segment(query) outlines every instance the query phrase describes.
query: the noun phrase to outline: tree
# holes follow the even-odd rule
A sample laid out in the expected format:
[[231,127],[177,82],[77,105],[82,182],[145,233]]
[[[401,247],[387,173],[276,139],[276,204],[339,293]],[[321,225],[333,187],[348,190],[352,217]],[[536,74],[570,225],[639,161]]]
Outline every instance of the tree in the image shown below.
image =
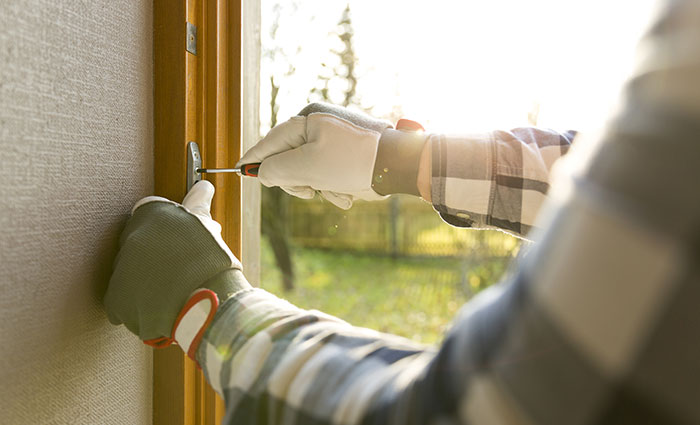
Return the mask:
[[[356,92],[357,84],[356,68],[357,58],[355,52],[353,40],[354,32],[349,3],[343,11],[335,33],[343,47],[342,50],[331,49],[331,53],[335,56],[331,58],[334,64],[322,63],[322,71],[318,78],[319,85],[311,90],[309,101],[320,100],[341,105],[346,107],[352,105],[360,106],[360,102]],[[337,92],[332,90],[331,83],[345,81],[345,87]]]
[[[342,14],[335,31],[332,33],[339,48],[330,49],[330,60],[321,64],[317,87],[312,88],[306,101],[316,101],[320,100],[345,106],[361,106],[356,91],[357,84],[356,69],[357,58],[353,42],[354,33],[349,5],[347,5]],[[270,188],[262,187],[262,233],[268,239],[283,280],[283,290],[288,291],[294,288],[295,275],[291,254],[288,225],[289,221],[288,209],[289,197],[284,191],[277,187]],[[269,31],[270,38],[273,42],[263,52],[263,57],[271,69],[277,70],[269,75],[270,100],[269,104],[270,118],[270,129],[277,125],[280,106],[279,99],[280,90],[283,84],[287,83],[296,70],[288,56],[300,53],[301,48],[297,46],[296,51],[286,51],[277,41],[282,19],[296,9],[297,5],[293,3],[279,3],[273,6],[273,16]]]
[[[335,33],[343,48],[339,50],[330,49],[333,56],[329,61],[333,64],[322,63],[322,71],[318,78],[319,83],[310,93],[309,100],[320,100],[341,105],[347,107],[351,105],[359,107],[369,113],[372,108],[363,108],[356,90],[358,82],[356,73],[357,57],[355,51],[353,38],[355,34],[352,21],[351,11],[349,3],[343,11]],[[400,218],[400,197],[392,196],[388,204],[389,212],[389,229],[390,251],[393,258],[399,256],[399,234],[398,229]],[[392,122],[396,122],[403,114],[401,106],[394,106],[389,118]],[[345,88],[340,91],[333,91],[332,86]]]

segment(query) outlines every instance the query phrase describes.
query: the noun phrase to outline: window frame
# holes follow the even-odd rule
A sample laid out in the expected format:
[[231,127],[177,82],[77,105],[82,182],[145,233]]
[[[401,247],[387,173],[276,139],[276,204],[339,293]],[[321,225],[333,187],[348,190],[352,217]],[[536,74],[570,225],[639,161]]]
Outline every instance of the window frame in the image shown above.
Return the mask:
[[[205,168],[232,167],[240,157],[242,149],[246,149],[256,142],[259,130],[258,103],[259,92],[260,12],[259,0],[153,0],[154,53],[154,166],[155,194],[179,201],[184,197],[186,190],[186,144],[194,140],[199,144]],[[220,423],[224,414],[224,403],[206,382],[201,371],[177,346],[154,351],[153,372],[153,424],[207,425]],[[237,257],[242,259],[247,278],[257,287],[259,276],[260,187],[255,179],[242,180],[235,174],[206,174],[217,190],[212,206],[212,217],[222,224],[222,236]],[[196,55],[186,51],[186,22],[197,26]]]

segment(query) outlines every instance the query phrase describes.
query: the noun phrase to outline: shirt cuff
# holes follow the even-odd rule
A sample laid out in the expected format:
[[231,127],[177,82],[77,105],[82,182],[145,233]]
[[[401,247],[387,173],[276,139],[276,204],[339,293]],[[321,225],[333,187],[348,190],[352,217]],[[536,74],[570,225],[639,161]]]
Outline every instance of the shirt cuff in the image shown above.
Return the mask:
[[431,201],[434,208],[445,222],[454,226],[482,228],[488,227],[488,219],[493,201],[492,185],[495,156],[493,150],[492,135],[488,133],[459,137],[452,137],[441,135],[432,135],[429,140],[432,160],[431,167]]

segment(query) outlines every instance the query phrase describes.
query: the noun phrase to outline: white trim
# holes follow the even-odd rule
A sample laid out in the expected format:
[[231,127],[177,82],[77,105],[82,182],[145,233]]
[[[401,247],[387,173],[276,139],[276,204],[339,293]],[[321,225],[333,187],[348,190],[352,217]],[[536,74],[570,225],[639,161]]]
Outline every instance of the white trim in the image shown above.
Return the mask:
[[194,339],[206,321],[211,311],[212,307],[211,300],[207,298],[198,302],[194,305],[185,313],[177,327],[174,334],[174,338],[177,343],[185,353],[188,353],[191,344]]
[[[260,34],[261,18],[261,8],[259,0],[242,1],[242,38],[241,109],[242,113],[241,122],[241,154],[257,143],[259,136],[259,110],[261,38]],[[242,210],[241,219],[241,238],[242,242],[241,253],[241,261],[247,280],[254,286],[260,286],[260,243],[261,209],[261,190],[259,181],[255,178],[242,178],[241,199]]]

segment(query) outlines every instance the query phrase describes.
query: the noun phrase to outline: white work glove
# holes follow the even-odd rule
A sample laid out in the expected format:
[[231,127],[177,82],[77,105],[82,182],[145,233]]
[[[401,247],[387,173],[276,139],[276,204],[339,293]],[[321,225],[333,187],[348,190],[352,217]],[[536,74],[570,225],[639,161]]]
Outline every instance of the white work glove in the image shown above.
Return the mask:
[[317,191],[326,199],[342,209],[349,209],[355,199],[376,200],[386,198],[372,189],[373,173],[379,140],[383,131],[392,126],[387,122],[331,105],[315,103],[304,108],[299,115],[275,127],[257,144],[245,153],[236,166],[261,162],[257,177],[267,187],[278,186],[290,194],[305,199],[312,199]]

